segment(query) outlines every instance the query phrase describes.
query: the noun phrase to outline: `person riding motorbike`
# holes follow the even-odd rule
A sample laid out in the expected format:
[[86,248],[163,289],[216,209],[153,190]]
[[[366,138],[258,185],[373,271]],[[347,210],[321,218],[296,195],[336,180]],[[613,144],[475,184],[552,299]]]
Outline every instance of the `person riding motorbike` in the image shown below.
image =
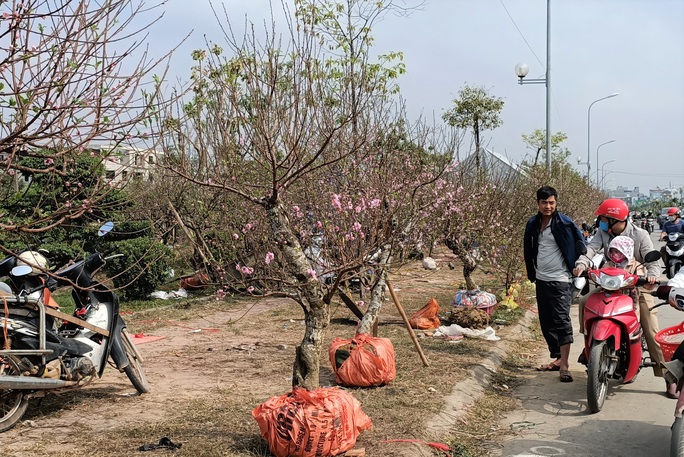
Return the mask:
[[[573,276],[578,276],[591,265],[591,260],[598,251],[608,252],[610,243],[615,237],[620,235],[630,237],[634,242],[634,257],[636,261],[644,265],[647,271],[647,283],[644,287],[645,291],[655,289],[655,283],[660,274],[660,269],[657,262],[645,263],[645,257],[648,252],[653,251],[653,244],[647,231],[633,224],[629,219],[629,208],[622,199],[610,198],[600,204],[594,214],[600,217],[599,230],[587,245],[587,253],[579,257],[573,271]],[[664,360],[660,346],[655,340],[655,335],[659,330],[657,310],[651,310],[655,305],[653,297],[648,293],[640,293],[638,297],[641,324],[643,329],[651,361],[654,362],[653,370],[656,377],[663,377],[661,365]],[[583,321],[585,300],[580,302],[580,331],[585,332]],[[674,397],[677,387],[666,382],[666,392]]]
[[[668,234],[679,232],[684,233],[684,220],[681,219],[681,212],[678,208],[674,207],[668,210],[667,217],[667,221],[663,225],[659,241],[665,241]],[[666,250],[666,246],[662,246],[660,250],[662,259],[667,269],[669,262],[669,255]]]
[[668,210],[667,216],[667,220],[664,224],[661,232],[660,241],[663,241],[669,233],[680,232],[684,232],[684,220],[681,219],[681,211],[677,208],[673,207]]

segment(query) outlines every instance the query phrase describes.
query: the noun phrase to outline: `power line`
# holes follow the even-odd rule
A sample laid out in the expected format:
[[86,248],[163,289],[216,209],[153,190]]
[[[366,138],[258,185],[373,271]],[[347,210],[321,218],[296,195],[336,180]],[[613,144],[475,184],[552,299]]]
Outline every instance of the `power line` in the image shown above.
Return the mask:
[[[529,43],[524,36],[513,18],[503,2],[503,0],[499,0],[502,6],[518,32],[530,51],[531,51],[533,55],[543,68],[545,69],[545,64],[541,62],[541,61],[532,48]],[[555,110],[561,125],[560,131],[564,130],[563,124],[559,109],[555,98],[552,92],[551,96],[554,104]]]
[[679,178],[684,178],[684,174],[669,174],[660,172],[658,173],[631,172],[625,172],[614,170],[610,170],[606,169],[604,173],[611,173],[636,176],[656,177]]
[[502,6],[506,12],[513,24],[525,43],[534,56],[544,69],[545,69],[545,64],[543,64],[534,51],[524,36],[511,15],[503,2],[503,0],[499,0]]

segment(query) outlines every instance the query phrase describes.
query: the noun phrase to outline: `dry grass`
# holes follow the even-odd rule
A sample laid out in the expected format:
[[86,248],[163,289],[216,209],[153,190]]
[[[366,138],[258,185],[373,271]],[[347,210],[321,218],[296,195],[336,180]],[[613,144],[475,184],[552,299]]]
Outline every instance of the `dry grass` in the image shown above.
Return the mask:
[[[65,437],[63,450],[49,450],[52,457],[136,455],[139,445],[156,442],[165,435],[183,447],[176,451],[156,450],[153,455],[254,457],[271,455],[250,412],[271,396],[285,394],[292,373],[293,349],[303,335],[302,311],[295,305],[287,304],[226,322],[210,322],[214,313],[247,308],[243,301],[220,302],[205,300],[200,303],[174,302],[162,309],[138,313],[125,317],[135,331],[151,333],[172,321],[179,325],[202,318],[207,326],[221,328],[223,335],[240,336],[247,345],[257,340],[264,344],[248,354],[232,351],[217,339],[215,347],[189,344],[174,352],[189,362],[201,355],[193,366],[218,375],[215,385],[190,398],[175,402],[173,392],[169,392],[159,415],[143,423],[133,420],[127,421],[124,413],[118,424],[105,433],[91,428],[86,420],[78,424],[78,436]],[[389,323],[379,325],[379,335],[392,340],[396,355],[397,378],[386,386],[368,389],[349,389],[373,421],[373,428],[361,434],[356,447],[365,447],[367,456],[382,457],[405,455],[411,449],[404,444],[383,442],[392,439],[426,439],[425,422],[444,408],[444,398],[451,393],[454,385],[470,376],[470,369],[490,353],[492,343],[479,340],[464,340],[458,343],[430,337],[418,331],[420,344],[430,362],[430,367],[424,367],[406,328],[400,322],[400,316],[392,301],[386,301],[381,320]],[[452,456],[480,457],[506,431],[496,428],[502,412],[516,407],[509,391],[516,386],[519,370],[531,368],[530,360],[540,345],[538,337],[531,341],[519,343],[493,379],[493,388],[473,406],[454,428],[451,437],[444,437],[453,450]],[[430,272],[417,270],[395,274],[393,281],[402,305],[409,315],[422,307],[432,296],[439,301],[445,318],[461,277],[458,273],[446,271]],[[113,393],[105,387],[98,387],[59,397],[49,397],[32,413],[34,419],[75,410],[88,414],[107,414]],[[354,335],[356,322],[342,304],[334,304],[324,349],[334,337],[350,338]],[[334,385],[335,379],[325,349],[321,362],[321,385]],[[45,444],[36,443],[30,449],[34,456],[46,453]],[[145,401],[145,396],[118,401],[118,405]],[[515,313],[503,313],[504,318],[515,320]],[[238,369],[230,364],[240,361]],[[169,366],[170,370],[187,368]]]

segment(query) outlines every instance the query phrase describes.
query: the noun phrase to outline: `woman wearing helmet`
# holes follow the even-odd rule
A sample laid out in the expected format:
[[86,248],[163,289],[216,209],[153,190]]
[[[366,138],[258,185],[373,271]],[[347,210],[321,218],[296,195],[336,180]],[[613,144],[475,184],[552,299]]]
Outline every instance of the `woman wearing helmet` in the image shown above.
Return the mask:
[[[652,290],[655,286],[655,282],[661,273],[657,262],[645,263],[644,260],[647,253],[654,250],[653,244],[647,231],[633,224],[629,219],[629,210],[627,205],[622,199],[610,198],[601,203],[595,213],[600,218],[599,225],[599,230],[587,245],[587,253],[579,258],[575,264],[574,275],[578,276],[589,267],[591,258],[601,251],[607,254],[611,241],[619,235],[630,237],[634,242],[634,259],[646,267],[648,283],[643,289]],[[651,361],[655,363],[653,367],[654,375],[661,378],[663,374],[661,364],[664,360],[660,346],[655,342],[655,335],[659,330],[657,311],[649,309],[655,305],[653,297],[648,293],[639,293],[639,299],[640,319],[647,345]],[[585,297],[580,303],[580,332],[585,333],[583,320]],[[676,386],[668,384],[666,380],[666,393],[671,397],[676,396]]]

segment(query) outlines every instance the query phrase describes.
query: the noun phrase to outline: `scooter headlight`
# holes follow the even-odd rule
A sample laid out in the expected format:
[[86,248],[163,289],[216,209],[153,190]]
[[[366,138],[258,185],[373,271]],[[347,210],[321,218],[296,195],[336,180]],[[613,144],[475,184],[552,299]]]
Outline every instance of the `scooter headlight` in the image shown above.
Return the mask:
[[673,232],[668,234],[668,239],[671,241],[676,241],[679,236],[679,233],[677,232]]
[[619,290],[626,287],[630,287],[634,285],[635,281],[633,275],[627,278],[623,275],[610,275],[603,273],[601,273],[598,278],[597,284],[604,289],[609,290]]
[[683,255],[684,255],[684,246],[681,247],[681,248],[675,251],[666,248],[667,253],[671,256],[674,257],[679,257]]

